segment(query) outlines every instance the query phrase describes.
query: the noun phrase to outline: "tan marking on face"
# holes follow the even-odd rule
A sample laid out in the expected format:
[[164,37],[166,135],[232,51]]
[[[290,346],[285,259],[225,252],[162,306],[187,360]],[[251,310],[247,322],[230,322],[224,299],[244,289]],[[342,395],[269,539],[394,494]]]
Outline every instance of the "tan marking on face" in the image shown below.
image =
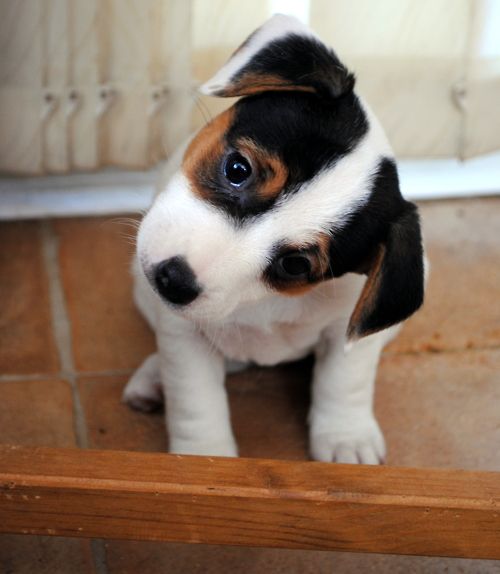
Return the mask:
[[270,155],[267,151],[261,148],[254,142],[248,139],[243,139],[237,142],[237,149],[245,156],[249,159],[251,164],[256,170],[260,180],[257,186],[256,193],[258,197],[264,200],[269,200],[275,198],[283,189],[286,183],[288,176],[288,167],[276,156]]
[[[234,120],[235,108],[230,108],[215,118],[197,134],[188,147],[184,155],[182,168],[191,184],[193,192],[205,200],[210,200],[211,190],[207,187],[206,182],[212,179],[211,175],[221,163],[226,152],[224,137],[230,128]],[[244,138],[235,143],[235,150],[245,156],[251,164],[255,179],[254,192],[258,200],[265,202],[277,197],[284,187],[288,177],[288,170],[286,166],[277,156],[271,155],[250,139]]]
[[298,85],[290,82],[279,76],[275,76],[271,74],[263,74],[254,72],[250,72],[245,74],[229,85],[216,93],[217,95],[225,97],[231,97],[257,94],[266,91],[300,91],[313,93],[316,91],[312,86]]
[[290,249],[304,252],[308,257],[311,264],[311,274],[314,282],[305,281],[298,283],[291,283],[283,282],[283,284],[274,287],[285,296],[300,296],[305,294],[311,290],[326,277],[330,268],[330,260],[329,249],[331,237],[330,234],[322,232],[317,237],[316,241],[310,245],[295,246],[291,245]]
[[305,284],[299,285],[286,287],[279,289],[280,293],[286,296],[290,297],[294,297],[301,296],[307,293],[313,289],[318,283],[307,283]]
[[192,185],[193,192],[204,199],[209,199],[210,190],[203,185],[203,180],[204,176],[209,176],[214,166],[219,164],[225,152],[224,140],[224,136],[231,127],[234,117],[234,108],[232,107],[217,116],[195,136],[189,145],[183,157],[182,168],[185,174]]
[[316,243],[318,247],[317,255],[316,259],[318,267],[317,266],[316,274],[324,276],[330,269],[330,250],[331,234],[324,232],[319,234]]

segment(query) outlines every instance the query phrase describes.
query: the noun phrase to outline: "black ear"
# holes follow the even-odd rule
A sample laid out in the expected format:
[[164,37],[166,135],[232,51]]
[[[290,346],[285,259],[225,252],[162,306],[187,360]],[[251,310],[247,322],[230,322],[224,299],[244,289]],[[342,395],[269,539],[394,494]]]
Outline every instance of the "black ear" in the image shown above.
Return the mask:
[[212,79],[202,86],[201,91],[206,94],[224,97],[243,96],[269,91],[305,91],[314,92],[327,97],[338,97],[354,88],[354,77],[339,60],[334,52],[326,46],[305,26],[294,18],[279,14],[274,16],[252,34],[240,47]]
[[389,224],[387,236],[379,245],[369,267],[367,280],[350,319],[347,334],[351,341],[376,332],[403,321],[413,313],[422,305],[424,298],[424,258],[418,214],[415,205],[404,201],[404,208],[399,216]]

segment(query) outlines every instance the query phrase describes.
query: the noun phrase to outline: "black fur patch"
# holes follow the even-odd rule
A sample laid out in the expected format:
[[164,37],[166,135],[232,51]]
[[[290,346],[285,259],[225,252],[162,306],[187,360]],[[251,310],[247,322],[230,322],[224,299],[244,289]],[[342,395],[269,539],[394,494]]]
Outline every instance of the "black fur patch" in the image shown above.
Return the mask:
[[334,277],[338,277],[348,272],[363,272],[368,273],[380,246],[384,246],[384,254],[376,283],[376,291],[366,309],[361,312],[358,323],[350,325],[350,335],[360,337],[400,322],[412,314],[422,305],[424,296],[424,281],[423,252],[418,213],[415,205],[403,199],[400,192],[396,166],[392,160],[385,158],[381,162],[374,179],[372,191],[368,202],[352,217],[350,221],[341,231],[333,232],[330,247],[330,266]]
[[390,224],[406,209],[414,206],[404,200],[400,192],[396,165],[391,159],[383,158],[380,163],[373,181],[371,194],[366,204],[352,216],[349,222],[340,231],[333,231],[330,249],[330,260],[334,278],[349,272],[359,272],[370,257],[377,246],[386,240]]
[[400,322],[412,315],[423,303],[424,297],[424,278],[423,255],[418,214],[415,206],[408,203],[406,209],[395,222],[391,223],[385,245],[385,252],[380,273],[379,285],[371,307],[362,315],[358,324],[351,326],[351,334],[360,337],[383,329]]
[[287,84],[313,88],[319,94],[328,98],[336,98],[352,90],[355,83],[355,78],[340,61],[334,52],[317,39],[292,33],[269,43],[261,50],[240,70],[232,77],[230,83],[238,83],[246,74],[253,75],[274,76],[283,79]]
[[[371,276],[367,284],[371,287],[361,298],[350,322],[348,336],[358,338],[383,329],[400,322],[412,314],[422,305],[424,296],[424,279],[423,252],[418,213],[415,205],[404,200],[400,192],[396,165],[391,159],[383,158],[380,163],[373,181],[371,194],[368,201],[340,231],[333,230],[329,246],[329,265],[318,266],[298,284],[280,279],[275,270],[278,258],[293,248],[278,244],[270,256],[271,262],[264,272],[264,280],[271,286],[280,291],[313,284],[325,279],[341,276],[348,272],[365,273]],[[313,246],[303,251],[320,254],[319,246]]]
[[264,200],[257,195],[258,176],[236,192],[225,181],[221,166],[217,166],[217,172],[211,175],[212,203],[222,208],[239,221],[255,216],[271,208],[279,197],[294,191],[353,150],[367,132],[368,122],[356,96],[351,92],[334,100],[322,98],[313,93],[297,92],[266,92],[258,95],[244,98],[235,104],[235,115],[233,123],[225,136],[228,154],[238,149],[238,141],[245,139],[253,141],[258,147],[277,157],[288,167],[289,175],[282,193],[271,199]]

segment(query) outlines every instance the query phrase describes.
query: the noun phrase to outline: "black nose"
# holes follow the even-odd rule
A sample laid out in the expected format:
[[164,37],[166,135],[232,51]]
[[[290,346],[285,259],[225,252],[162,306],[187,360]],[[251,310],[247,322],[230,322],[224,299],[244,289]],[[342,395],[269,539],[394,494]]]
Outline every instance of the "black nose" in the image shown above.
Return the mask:
[[154,273],[154,281],[160,295],[172,303],[179,305],[186,305],[192,302],[200,294],[201,289],[191,268],[184,258],[177,256],[159,263],[156,267]]

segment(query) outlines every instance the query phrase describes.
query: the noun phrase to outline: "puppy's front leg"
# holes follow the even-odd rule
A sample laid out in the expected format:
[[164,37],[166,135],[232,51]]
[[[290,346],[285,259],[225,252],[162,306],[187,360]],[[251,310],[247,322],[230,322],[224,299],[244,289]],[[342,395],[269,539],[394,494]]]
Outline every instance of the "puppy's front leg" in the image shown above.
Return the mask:
[[169,436],[169,452],[189,454],[229,456],[237,456],[237,449],[231,428],[228,402],[224,384],[225,368],[223,356],[211,348],[208,341],[192,324],[163,312],[157,328],[157,339],[160,361],[160,374],[166,401],[166,419]]
[[312,403],[309,416],[310,430],[310,449],[312,458],[321,461],[351,463],[378,464],[385,459],[385,445],[383,436],[373,413],[373,403],[374,385],[379,356],[387,337],[387,334],[375,334],[355,342],[349,350],[344,349],[346,341],[343,331],[329,330],[317,349],[313,380]]

